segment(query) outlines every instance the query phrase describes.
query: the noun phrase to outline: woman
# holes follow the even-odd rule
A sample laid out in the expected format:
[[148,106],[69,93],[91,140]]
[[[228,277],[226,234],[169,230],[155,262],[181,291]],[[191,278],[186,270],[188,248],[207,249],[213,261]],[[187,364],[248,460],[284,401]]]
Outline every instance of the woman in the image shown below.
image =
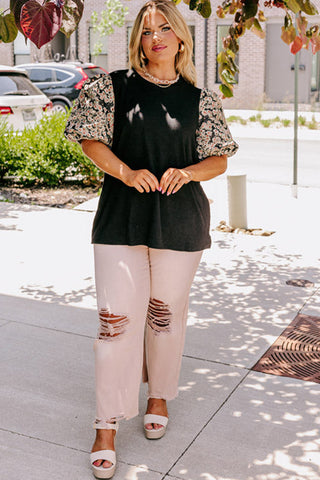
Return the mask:
[[133,26],[129,47],[131,68],[96,77],[84,85],[66,127],[66,138],[80,142],[84,152],[105,174],[103,188],[93,226],[92,239],[94,246],[96,286],[100,328],[95,344],[97,415],[95,423],[96,436],[91,455],[93,472],[97,478],[112,478],[116,464],[114,439],[119,419],[128,419],[138,414],[138,397],[142,371],[143,381],[148,382],[148,403],[143,425],[147,439],[161,438],[165,433],[168,420],[167,401],[176,397],[185,335],[189,291],[203,250],[210,247],[208,201],[199,182],[216,177],[226,171],[227,157],[235,153],[238,147],[232,139],[224,118],[219,100],[215,94],[195,87],[195,71],[192,61],[192,39],[185,21],[173,2],[166,0],[153,0],[142,7]]

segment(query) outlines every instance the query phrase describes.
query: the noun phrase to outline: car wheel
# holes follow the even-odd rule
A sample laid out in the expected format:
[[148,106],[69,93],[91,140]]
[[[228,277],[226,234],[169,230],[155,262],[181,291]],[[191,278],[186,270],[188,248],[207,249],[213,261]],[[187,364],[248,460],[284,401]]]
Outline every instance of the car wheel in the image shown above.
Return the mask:
[[64,102],[60,101],[53,101],[52,111],[51,109],[51,111],[55,113],[58,112],[66,113],[66,112],[68,109],[68,107]]

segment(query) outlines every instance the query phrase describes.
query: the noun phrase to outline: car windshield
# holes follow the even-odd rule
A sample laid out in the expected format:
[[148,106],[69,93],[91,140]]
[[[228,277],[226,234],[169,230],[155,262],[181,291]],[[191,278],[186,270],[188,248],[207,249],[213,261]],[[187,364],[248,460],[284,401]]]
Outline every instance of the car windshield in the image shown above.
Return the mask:
[[4,96],[5,95],[42,95],[41,91],[33,85],[29,79],[24,76],[20,74],[10,73],[0,73],[0,95]]
[[92,78],[98,74],[106,74],[106,71],[99,67],[96,67],[92,68],[83,68],[83,71],[87,74],[89,78]]

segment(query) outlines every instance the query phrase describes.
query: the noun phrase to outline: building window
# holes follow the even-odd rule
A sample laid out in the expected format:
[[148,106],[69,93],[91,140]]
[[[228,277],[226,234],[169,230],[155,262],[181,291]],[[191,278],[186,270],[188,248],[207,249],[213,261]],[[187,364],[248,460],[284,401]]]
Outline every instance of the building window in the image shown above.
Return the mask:
[[30,52],[30,41],[25,42],[25,37],[19,31],[18,34],[16,38],[13,43],[14,53],[14,65],[18,65],[26,63],[30,63],[31,59]]
[[[94,63],[99,66],[108,71],[108,36],[100,36],[98,32],[94,32],[93,27],[89,27],[89,58],[90,62]],[[99,46],[101,50],[96,56],[95,51],[96,46]]]
[[[226,24],[222,24],[224,25],[217,25],[216,34],[216,52],[217,54],[222,50],[223,46],[223,38],[227,37],[228,35],[230,25]],[[221,84],[221,80],[219,77],[219,64],[216,60],[216,82],[217,84]],[[235,58],[235,62],[238,66],[239,60],[239,52],[238,52]],[[238,72],[235,77],[235,82],[238,83]]]

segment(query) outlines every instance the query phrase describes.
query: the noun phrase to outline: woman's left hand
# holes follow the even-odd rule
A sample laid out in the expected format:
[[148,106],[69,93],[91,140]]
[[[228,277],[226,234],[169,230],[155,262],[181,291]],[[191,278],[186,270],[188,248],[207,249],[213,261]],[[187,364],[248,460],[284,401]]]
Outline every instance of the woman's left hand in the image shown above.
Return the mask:
[[160,181],[160,190],[163,194],[166,193],[169,195],[178,191],[185,184],[189,183],[193,178],[192,172],[185,169],[169,168],[163,175]]

